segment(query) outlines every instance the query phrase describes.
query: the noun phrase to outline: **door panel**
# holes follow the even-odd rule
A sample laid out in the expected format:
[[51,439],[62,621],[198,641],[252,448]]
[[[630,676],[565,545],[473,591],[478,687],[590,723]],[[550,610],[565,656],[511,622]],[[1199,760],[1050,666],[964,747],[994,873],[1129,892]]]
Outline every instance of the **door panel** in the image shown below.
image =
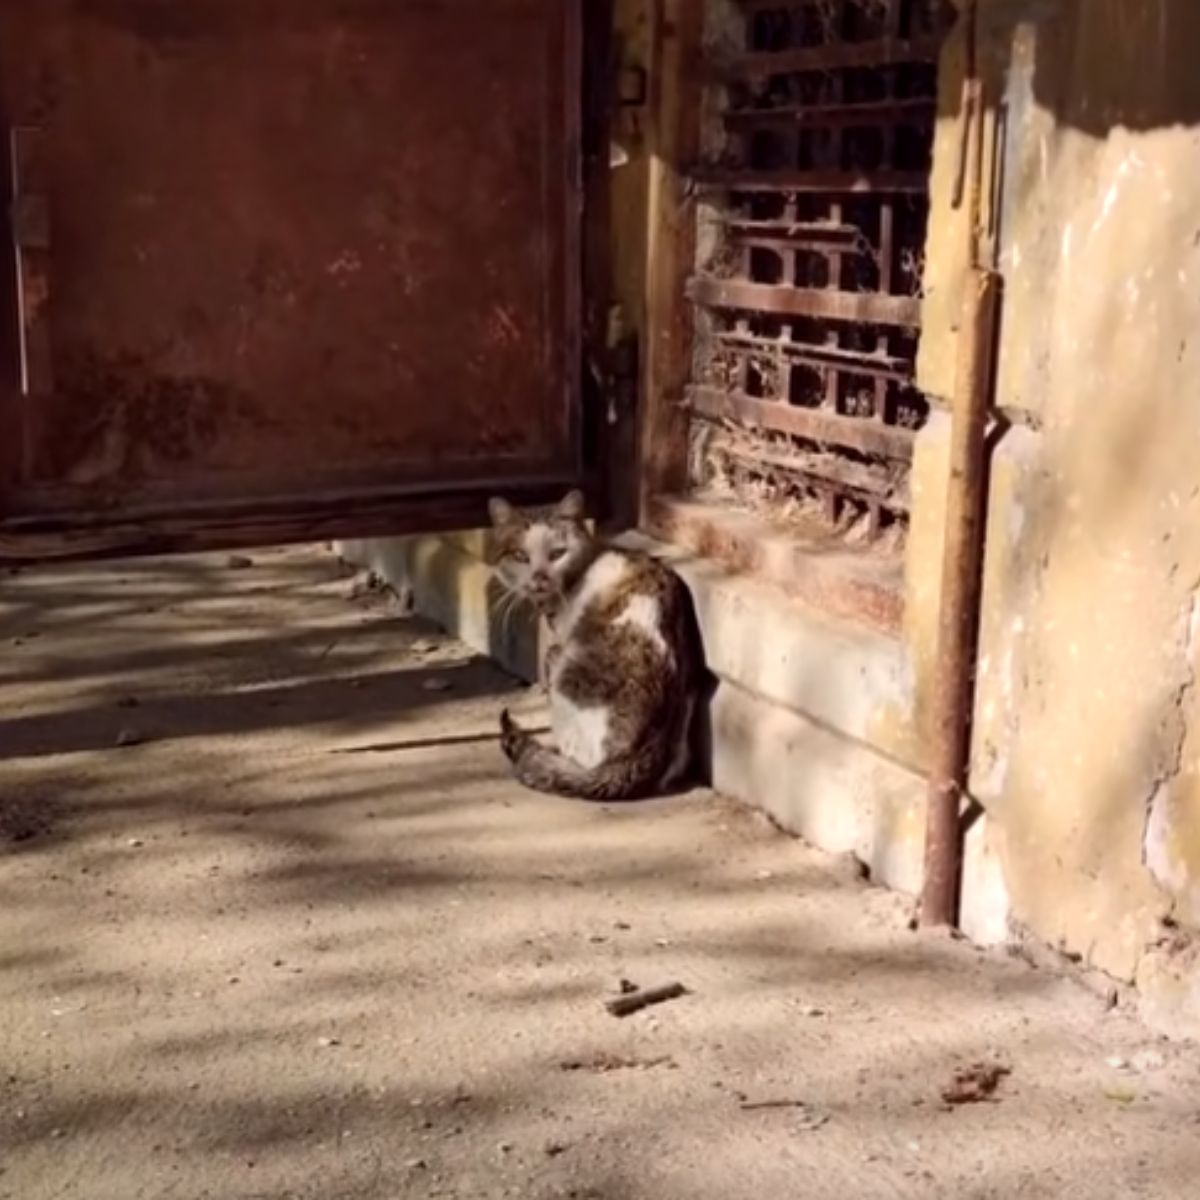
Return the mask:
[[13,239],[5,381],[0,396],[0,553],[68,534],[98,549],[141,539],[159,549],[168,529],[189,545],[243,542],[254,523],[362,533],[367,513],[381,527],[461,523],[488,489],[533,495],[578,479],[578,7],[562,0],[0,0],[0,97],[12,140]]

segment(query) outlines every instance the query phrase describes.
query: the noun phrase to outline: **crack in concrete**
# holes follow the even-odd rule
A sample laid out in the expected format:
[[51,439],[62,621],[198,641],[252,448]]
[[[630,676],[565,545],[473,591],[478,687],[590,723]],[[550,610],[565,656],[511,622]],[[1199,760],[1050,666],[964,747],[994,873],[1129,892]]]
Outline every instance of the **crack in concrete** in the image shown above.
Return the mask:
[[1169,903],[1162,920],[1170,921],[1178,907],[1178,893],[1187,882],[1174,879],[1169,850],[1170,826],[1170,788],[1181,772],[1187,735],[1186,706],[1188,697],[1198,684],[1195,662],[1200,642],[1200,579],[1190,591],[1180,619],[1181,633],[1178,640],[1183,657],[1183,675],[1171,701],[1169,720],[1174,726],[1163,763],[1152,782],[1146,805],[1146,819],[1142,842],[1142,862]]

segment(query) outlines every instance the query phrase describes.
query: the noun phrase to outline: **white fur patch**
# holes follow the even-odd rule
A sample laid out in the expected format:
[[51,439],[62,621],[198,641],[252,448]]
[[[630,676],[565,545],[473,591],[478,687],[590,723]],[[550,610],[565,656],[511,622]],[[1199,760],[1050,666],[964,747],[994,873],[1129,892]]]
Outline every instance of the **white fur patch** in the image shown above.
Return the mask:
[[624,556],[613,552],[604,552],[589,567],[578,590],[557,622],[557,631],[561,642],[566,643],[572,635],[575,626],[583,614],[594,602],[603,598],[605,594],[622,583],[630,571],[630,564]]
[[553,733],[559,752],[585,769],[593,769],[605,762],[609,727],[609,714],[606,706],[580,707],[560,693],[554,692],[551,697],[551,721]]
[[[557,640],[563,651],[549,680],[553,734],[560,753],[585,769],[595,769],[606,760],[611,715],[607,706],[579,706],[558,691],[558,680],[570,660],[572,649],[571,640],[579,620],[592,605],[604,602],[611,592],[625,583],[631,571],[631,564],[625,556],[614,552],[604,552],[591,564],[574,596],[554,624]],[[664,657],[670,656],[670,648],[661,632],[661,606],[654,597],[633,595],[627,602],[617,620],[643,632]],[[681,767],[686,766],[687,750],[686,746],[680,748]]]
[[661,631],[661,605],[657,599],[651,596],[637,595],[632,597],[616,620],[616,624],[624,624],[632,626],[644,634],[663,657],[669,660],[671,656],[670,649]]
[[551,533],[548,527],[542,524],[533,524],[525,532],[522,538],[522,543],[531,563],[544,562],[547,557],[551,540]]

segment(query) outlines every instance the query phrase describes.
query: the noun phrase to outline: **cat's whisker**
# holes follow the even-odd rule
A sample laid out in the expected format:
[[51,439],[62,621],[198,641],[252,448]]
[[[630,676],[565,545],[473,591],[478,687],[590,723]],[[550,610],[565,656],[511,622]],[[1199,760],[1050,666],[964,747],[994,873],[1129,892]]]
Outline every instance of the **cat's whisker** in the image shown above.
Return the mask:
[[517,592],[510,590],[497,607],[497,612],[499,623],[499,631],[503,642],[507,644],[510,638],[512,618],[519,599]]
[[505,620],[505,614],[509,606],[511,593],[507,590],[502,590],[495,604],[490,624],[501,642],[506,641]]

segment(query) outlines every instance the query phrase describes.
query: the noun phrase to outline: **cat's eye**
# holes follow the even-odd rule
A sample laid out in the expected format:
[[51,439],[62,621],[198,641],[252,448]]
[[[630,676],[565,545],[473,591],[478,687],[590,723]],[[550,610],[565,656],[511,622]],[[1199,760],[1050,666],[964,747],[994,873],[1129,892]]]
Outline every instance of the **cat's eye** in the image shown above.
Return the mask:
[[557,547],[550,550],[548,554],[548,557],[551,562],[555,562],[559,561],[565,556],[566,552],[565,547]]
[[519,564],[527,564],[529,561],[529,555],[523,550],[515,549],[508,552],[508,559]]

